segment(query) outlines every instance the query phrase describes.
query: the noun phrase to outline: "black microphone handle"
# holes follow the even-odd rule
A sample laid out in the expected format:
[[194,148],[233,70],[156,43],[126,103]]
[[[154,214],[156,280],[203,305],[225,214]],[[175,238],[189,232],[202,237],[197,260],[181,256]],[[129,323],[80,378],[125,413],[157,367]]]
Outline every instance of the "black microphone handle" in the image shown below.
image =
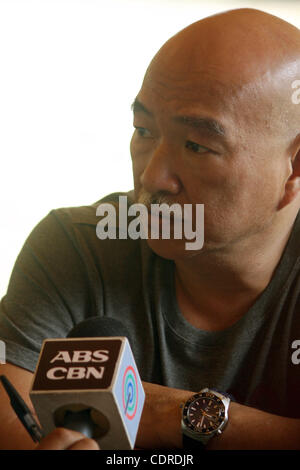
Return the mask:
[[93,438],[94,432],[94,425],[90,416],[90,410],[86,409],[78,412],[67,411],[64,417],[63,427],[72,430],[77,431],[83,434],[88,438]]

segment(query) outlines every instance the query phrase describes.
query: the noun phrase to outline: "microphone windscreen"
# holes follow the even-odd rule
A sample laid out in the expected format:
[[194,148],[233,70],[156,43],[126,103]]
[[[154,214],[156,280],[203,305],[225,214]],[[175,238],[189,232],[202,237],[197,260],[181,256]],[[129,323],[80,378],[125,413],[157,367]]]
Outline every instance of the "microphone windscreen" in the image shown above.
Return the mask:
[[67,336],[67,338],[100,337],[107,337],[122,336],[127,337],[130,343],[130,335],[128,329],[119,321],[111,318],[95,316],[87,319],[78,324],[71,330]]

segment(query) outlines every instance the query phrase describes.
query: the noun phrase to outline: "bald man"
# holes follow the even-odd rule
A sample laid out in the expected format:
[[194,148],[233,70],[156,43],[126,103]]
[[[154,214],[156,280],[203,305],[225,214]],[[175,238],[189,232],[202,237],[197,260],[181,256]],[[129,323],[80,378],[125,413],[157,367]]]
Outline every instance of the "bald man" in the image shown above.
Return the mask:
[[[300,34],[298,29],[278,18],[258,10],[239,9],[212,16],[189,26],[167,41],[152,60],[133,106],[135,129],[131,143],[134,190],[127,195],[150,208],[155,203],[190,205],[204,204],[204,246],[199,250],[186,250],[186,239],[109,240],[93,242],[91,227],[95,228],[95,206],[55,210],[34,230],[24,247],[14,269],[7,295],[2,301],[0,321],[1,338],[8,344],[7,364],[2,368],[30,403],[28,393],[41,341],[47,337],[65,336],[75,323],[84,319],[83,311],[93,307],[93,313],[119,318],[134,332],[133,348],[146,391],[146,400],[137,440],[137,448],[250,449],[300,449],[300,358],[296,348],[300,346],[300,217],[300,158],[299,107],[292,98],[294,81],[300,78]],[[1,409],[0,423],[5,423],[5,432],[0,432],[0,448],[35,448],[8,407]],[[38,449],[98,448],[94,441],[67,430],[58,429],[44,439]],[[195,430],[189,434],[181,425],[182,409],[186,409],[195,394],[208,386],[210,395],[202,397],[204,405],[197,411]],[[228,420],[221,434],[209,431],[217,428],[216,419],[223,425],[221,413],[214,417],[213,407],[218,410],[220,393],[223,405],[229,404]],[[72,233],[74,250],[66,239],[67,230]],[[44,240],[48,237],[57,242],[54,248]],[[1,392],[1,403],[5,402],[6,396]],[[115,201],[113,195],[104,201]]]

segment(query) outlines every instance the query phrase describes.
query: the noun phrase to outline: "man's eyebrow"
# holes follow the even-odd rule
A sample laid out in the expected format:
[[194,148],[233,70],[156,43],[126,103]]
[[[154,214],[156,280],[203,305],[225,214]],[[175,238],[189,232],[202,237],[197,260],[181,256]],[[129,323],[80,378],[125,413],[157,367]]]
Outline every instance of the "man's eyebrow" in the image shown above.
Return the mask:
[[219,136],[220,137],[225,137],[225,129],[221,123],[215,119],[209,117],[205,117],[192,115],[190,116],[175,116],[174,120],[188,126],[199,130],[208,131],[210,134]]
[[152,117],[153,116],[152,112],[151,112],[136,98],[133,102],[131,106],[131,108],[133,112],[134,113],[138,112],[142,112]]
[[[180,123],[193,128],[200,131],[205,131],[212,135],[221,137],[225,137],[226,134],[225,129],[220,122],[213,118],[203,116],[191,115],[184,115],[180,116],[174,116],[173,120]],[[132,104],[131,108],[134,113],[142,112],[151,117],[153,117],[153,113],[149,110],[136,98]]]

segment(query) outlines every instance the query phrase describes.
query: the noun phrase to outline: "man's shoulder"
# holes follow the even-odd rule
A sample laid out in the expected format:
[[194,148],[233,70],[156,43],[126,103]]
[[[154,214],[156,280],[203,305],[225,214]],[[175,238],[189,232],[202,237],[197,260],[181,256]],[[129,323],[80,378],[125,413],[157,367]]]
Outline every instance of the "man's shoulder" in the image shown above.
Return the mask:
[[[139,271],[143,266],[148,264],[155,255],[149,247],[145,240],[140,237],[131,237],[127,230],[130,217],[122,218],[120,214],[127,211],[134,202],[134,190],[126,192],[116,192],[108,194],[90,205],[86,205],[70,207],[62,207],[51,211],[46,219],[49,220],[43,226],[44,235],[50,227],[53,239],[57,240],[63,252],[66,244],[70,247],[75,247],[75,251],[87,261],[110,271],[114,275],[123,269],[126,274],[129,269]],[[113,217],[107,218],[107,211],[113,213]]]
[[131,190],[127,192],[114,192],[109,194],[94,202],[89,205],[85,205],[68,207],[61,207],[51,210],[50,214],[54,216],[74,224],[84,224],[89,225],[96,226],[99,221],[99,215],[97,215],[97,208],[101,205],[108,204],[117,211],[119,207],[120,196],[122,197],[122,201],[126,200],[128,206],[134,202],[134,192],[135,191]]

